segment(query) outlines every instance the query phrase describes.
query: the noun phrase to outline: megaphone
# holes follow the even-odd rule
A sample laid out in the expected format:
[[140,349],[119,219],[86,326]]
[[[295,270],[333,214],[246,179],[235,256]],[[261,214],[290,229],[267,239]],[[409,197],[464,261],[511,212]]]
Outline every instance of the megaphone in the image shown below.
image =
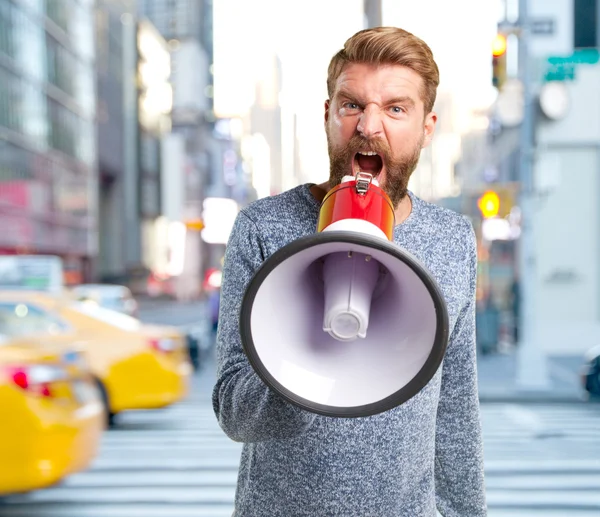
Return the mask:
[[335,417],[360,417],[374,415],[401,405],[421,391],[435,374],[442,361],[448,343],[448,316],[445,301],[434,278],[415,257],[392,242],[395,222],[393,204],[370,174],[360,172],[355,176],[346,176],[339,185],[329,191],[322,202],[315,234],[297,239],[272,254],[254,274],[245,292],[240,313],[240,328],[242,345],[251,365],[265,384],[290,403],[314,413]]

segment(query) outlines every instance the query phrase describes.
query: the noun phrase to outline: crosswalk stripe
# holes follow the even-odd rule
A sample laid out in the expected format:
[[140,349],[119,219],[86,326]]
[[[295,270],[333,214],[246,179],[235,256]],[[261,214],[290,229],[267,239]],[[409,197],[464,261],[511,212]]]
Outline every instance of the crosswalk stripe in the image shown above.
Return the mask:
[[101,471],[90,471],[67,479],[62,485],[71,488],[84,488],[98,486],[110,487],[117,486],[235,486],[237,481],[238,468],[218,471],[215,470],[199,471],[192,470],[188,471],[170,471],[158,470],[150,471],[146,470],[140,471],[117,471],[108,473]]
[[539,509],[531,508],[521,509],[517,508],[505,509],[490,509],[488,513],[488,517],[598,517],[598,510],[594,509],[589,510],[581,509],[577,510],[576,514],[565,514],[565,509],[559,509],[545,508]]
[[[206,379],[196,378],[193,382],[202,384],[202,390],[192,389],[189,399],[175,406],[157,411],[137,411],[119,415],[117,428],[104,434],[100,455],[87,471],[69,477],[56,487],[8,498],[0,508],[0,517],[231,517],[242,445],[229,439],[220,428],[212,410]],[[487,495],[490,517],[588,517],[600,515],[600,443],[596,430],[600,428],[600,412],[587,406],[551,406],[484,404],[482,410]]]
[[88,486],[85,490],[65,486],[57,488],[52,488],[41,491],[34,492],[25,496],[16,496],[12,498],[15,503],[22,501],[52,503],[58,503],[68,501],[76,504],[105,503],[125,503],[129,504],[142,503],[169,503],[178,504],[186,503],[224,504],[230,504],[235,494],[235,486],[218,487],[192,486],[178,487],[174,486],[160,487],[127,486],[127,487],[112,486],[108,489],[104,487]]
[[118,457],[108,458],[100,457],[93,465],[93,470],[114,470],[119,468],[154,469],[193,469],[202,468],[206,469],[213,468],[237,468],[239,464],[239,455],[219,455],[212,457],[187,458],[183,457],[179,458],[162,457],[164,458],[150,457],[146,455],[142,457],[127,458],[127,462]]
[[233,510],[232,505],[197,504],[189,505],[174,504],[160,505],[155,503],[149,504],[123,505],[97,505],[91,506],[63,504],[51,506],[44,503],[32,505],[4,507],[0,506],[0,516],[5,517],[126,517],[231,517]]
[[488,492],[488,504],[494,506],[504,505],[513,506],[527,506],[551,508],[562,508],[575,510],[580,509],[600,509],[600,492],[593,492],[572,489],[564,492],[558,492],[554,490],[530,490],[526,491],[508,490],[493,490]]
[[580,490],[597,490],[600,494],[600,477],[594,476],[587,474],[574,474],[563,472],[558,473],[550,473],[542,475],[538,473],[532,474],[508,474],[490,475],[486,476],[486,488],[489,490],[514,490],[518,491],[531,490],[556,490],[560,491],[577,489]]
[[187,441],[192,442],[198,442],[198,438],[202,438],[202,444],[206,440],[218,441],[225,444],[229,444],[237,446],[241,446],[241,444],[232,441],[225,437],[223,433],[215,431],[207,432],[195,431],[187,432],[167,433],[150,433],[145,434],[140,432],[132,432],[130,436],[108,436],[103,439],[103,446],[110,445],[128,444],[135,443],[142,440],[146,443],[155,443],[170,444],[179,443]]
[[486,491],[490,517],[588,517],[600,515],[600,442],[597,431],[600,427],[600,412],[589,406],[541,406],[508,404],[504,405],[495,404],[481,407],[485,457]]
[[534,460],[517,462],[516,464],[514,460],[501,460],[485,461],[485,467],[487,472],[501,471],[506,472],[541,472],[539,473],[563,471],[569,472],[576,471],[596,473],[600,473],[600,460],[596,459],[584,460],[547,460],[541,458]]

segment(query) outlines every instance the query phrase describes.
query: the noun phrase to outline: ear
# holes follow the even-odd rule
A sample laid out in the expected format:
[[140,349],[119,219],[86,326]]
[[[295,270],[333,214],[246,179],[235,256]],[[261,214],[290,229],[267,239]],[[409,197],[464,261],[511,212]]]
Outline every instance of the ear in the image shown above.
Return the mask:
[[422,147],[423,148],[427,147],[430,144],[433,137],[437,120],[437,114],[433,111],[426,115],[423,130],[424,128],[424,137]]
[[329,116],[330,101],[329,99],[325,101],[324,108],[324,119],[325,123],[327,123]]

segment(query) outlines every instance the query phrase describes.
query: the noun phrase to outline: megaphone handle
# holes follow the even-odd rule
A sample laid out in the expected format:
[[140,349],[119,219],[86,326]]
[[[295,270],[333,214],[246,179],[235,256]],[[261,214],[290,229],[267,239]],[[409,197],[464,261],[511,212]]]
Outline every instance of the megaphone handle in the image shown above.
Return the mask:
[[373,176],[369,173],[359,171],[356,175],[356,189],[357,193],[361,195],[365,195],[368,191],[372,181],[373,181]]

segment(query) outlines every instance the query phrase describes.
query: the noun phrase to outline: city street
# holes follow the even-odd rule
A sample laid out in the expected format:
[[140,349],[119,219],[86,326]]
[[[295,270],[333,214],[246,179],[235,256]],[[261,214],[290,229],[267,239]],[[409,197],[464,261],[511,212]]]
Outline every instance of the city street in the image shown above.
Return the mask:
[[[116,428],[106,433],[100,455],[90,470],[71,476],[58,486],[24,495],[8,497],[0,505],[0,517],[223,517],[232,513],[240,445],[229,440],[219,429],[211,407],[210,397],[214,379],[214,365],[206,364],[195,376],[191,393],[185,402],[164,410],[131,412],[119,415]],[[486,461],[487,494],[491,517],[592,517],[600,514],[600,404],[484,403],[482,408]],[[197,322],[202,318],[204,307],[201,303],[169,303],[148,301],[141,304],[140,317],[144,321],[184,326]]]
[[[401,399],[451,362],[442,392],[454,401],[448,429],[428,427],[438,408],[420,404],[366,422],[388,422],[354,443],[339,421],[317,420],[318,451],[288,454],[285,436],[273,462],[288,457],[289,469],[274,473],[261,451],[249,455],[251,488],[263,487],[251,507],[272,508],[264,493],[294,495],[307,513],[306,497],[293,491],[292,472],[319,502],[317,517],[391,517],[395,483],[413,495],[414,505],[399,496],[407,517],[470,517],[474,515],[411,515],[426,507],[417,494],[434,470],[434,450],[415,456],[389,450],[388,433],[403,440],[402,448],[421,447],[394,418],[401,417],[438,445],[443,434],[458,438],[444,452],[463,451],[480,465],[481,445],[456,424],[467,397],[446,390],[454,383],[467,388],[481,408],[488,517],[600,517],[600,203],[600,123],[600,0],[527,0],[394,2],[381,0],[285,2],[265,0],[0,0],[0,517],[232,517],[242,444],[231,441],[220,428],[212,407],[217,326],[221,325],[226,360],[237,351],[226,347],[240,337],[246,350],[237,357],[258,357],[274,390],[281,382],[293,401],[304,400],[304,409],[356,418]],[[377,495],[362,493],[347,472],[375,479]],[[265,415],[234,393],[238,405],[231,418]],[[253,400],[264,403],[256,378],[237,377]],[[466,481],[450,490],[480,508]],[[264,417],[267,427],[290,421],[284,412]],[[386,480],[386,458],[402,472]],[[444,473],[422,492],[432,499]],[[340,444],[353,452],[347,464],[335,448]],[[255,435],[242,424],[231,434]]]
[[[220,431],[210,406],[210,392],[213,382],[212,367],[197,374],[191,396],[185,403],[160,411],[133,412],[121,415],[117,428],[106,433],[101,453],[91,470],[71,477],[57,487],[7,499],[0,506],[0,517],[219,517],[231,515],[240,445],[230,441]],[[489,517],[534,517],[538,516],[589,517],[600,515],[600,406],[522,404],[484,404],[482,410],[485,438]]]

